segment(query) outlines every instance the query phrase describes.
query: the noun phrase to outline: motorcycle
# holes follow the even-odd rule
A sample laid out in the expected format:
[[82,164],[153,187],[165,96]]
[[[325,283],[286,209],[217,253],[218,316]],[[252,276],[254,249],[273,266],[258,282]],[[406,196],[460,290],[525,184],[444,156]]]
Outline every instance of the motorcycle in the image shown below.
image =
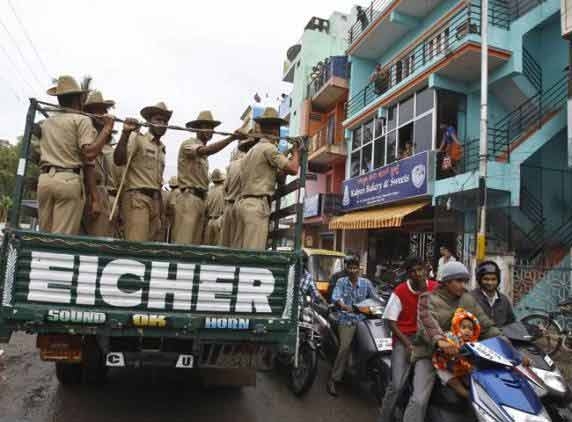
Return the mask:
[[305,297],[301,298],[303,305],[299,314],[297,349],[294,354],[279,354],[277,357],[281,366],[287,368],[288,378],[288,385],[293,394],[300,397],[307,393],[311,388],[317,375],[318,367],[318,351],[320,336],[315,324],[315,318],[316,312],[310,299]]
[[529,330],[527,326],[521,322],[515,322],[502,328],[503,334],[510,340],[514,347],[529,358],[531,366],[523,371],[533,389],[540,398],[544,406],[554,422],[565,421],[564,417],[560,414],[561,410],[566,410],[572,401],[572,393],[565,380],[563,375],[548,354],[546,354],[534,343],[535,337],[533,330]]
[[[375,299],[367,299],[354,306],[354,312],[367,316],[364,320],[357,322],[356,331],[346,371],[346,376],[355,382],[361,384],[365,382],[367,388],[380,404],[391,376],[391,364],[392,338],[388,327],[382,318],[384,303]],[[333,311],[334,307],[330,305],[329,307],[316,307],[316,323],[321,340],[319,350],[321,357],[332,365],[337,355],[339,344],[336,327],[337,323]]]

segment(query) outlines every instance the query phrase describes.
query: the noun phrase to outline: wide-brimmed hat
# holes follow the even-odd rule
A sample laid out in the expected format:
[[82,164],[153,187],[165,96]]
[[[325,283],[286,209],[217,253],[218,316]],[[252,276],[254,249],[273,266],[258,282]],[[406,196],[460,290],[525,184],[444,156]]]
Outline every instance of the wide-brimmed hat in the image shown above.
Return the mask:
[[262,115],[254,118],[254,121],[262,125],[270,125],[281,126],[289,124],[285,119],[280,118],[277,110],[271,107],[266,107]]
[[63,75],[58,78],[55,86],[47,90],[47,94],[51,96],[59,96],[75,94],[82,94],[88,92],[82,89],[75,79],[71,76],[67,75]]
[[219,169],[214,169],[211,174],[211,181],[214,183],[219,183],[224,182],[225,178],[225,174]]
[[177,176],[173,176],[169,179],[169,183],[168,184],[172,187],[177,187],[178,185],[178,180]]
[[198,117],[194,120],[187,122],[186,125],[187,128],[196,128],[203,125],[208,127],[214,128],[221,124],[221,122],[214,119],[211,110],[204,110],[199,113]]
[[168,109],[164,102],[160,102],[152,106],[148,106],[141,109],[140,113],[143,118],[148,121],[155,115],[158,114],[165,116],[167,121],[171,119],[172,111]]
[[86,111],[93,107],[99,106],[108,108],[116,106],[114,100],[104,100],[103,96],[101,92],[97,90],[94,90],[89,92],[89,93],[84,104],[84,108]]

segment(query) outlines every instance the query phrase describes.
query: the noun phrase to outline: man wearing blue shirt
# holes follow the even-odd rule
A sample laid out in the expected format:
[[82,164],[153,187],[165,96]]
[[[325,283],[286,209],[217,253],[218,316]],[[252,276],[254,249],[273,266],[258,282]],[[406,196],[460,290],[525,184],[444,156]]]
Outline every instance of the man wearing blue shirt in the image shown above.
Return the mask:
[[337,315],[337,330],[340,344],[338,351],[327,387],[328,393],[337,397],[336,383],[341,381],[343,376],[351,348],[351,344],[356,330],[356,324],[365,318],[363,314],[354,313],[353,306],[358,303],[368,298],[375,298],[379,299],[376,291],[371,282],[367,279],[359,276],[360,272],[359,260],[355,257],[346,261],[345,268],[347,276],[340,278],[337,282],[332,294],[332,301],[338,310]]

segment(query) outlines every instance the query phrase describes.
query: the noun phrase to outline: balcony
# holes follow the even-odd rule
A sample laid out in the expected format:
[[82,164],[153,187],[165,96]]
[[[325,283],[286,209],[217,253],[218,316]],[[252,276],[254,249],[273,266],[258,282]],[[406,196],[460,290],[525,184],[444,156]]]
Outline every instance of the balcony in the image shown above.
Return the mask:
[[304,219],[313,219],[317,217],[326,217],[340,213],[342,197],[341,194],[331,193],[320,193],[304,199]]
[[[365,107],[372,108],[394,102],[425,85],[429,75],[435,73],[460,82],[470,82],[480,78],[480,31],[481,11],[480,4],[460,4],[453,12],[452,16],[431,31],[429,35],[419,40],[404,53],[382,68],[377,79],[369,83],[349,100],[347,106],[348,119],[357,116]],[[510,59],[510,53],[490,45],[489,50],[489,72],[497,68]],[[491,24],[506,27],[507,21],[502,13],[490,11],[489,20]]]
[[310,138],[309,154],[308,161],[311,171],[321,173],[328,171],[334,165],[345,161],[346,157],[346,147],[344,142],[335,143],[337,131],[344,131],[340,124],[333,128],[325,126]]
[[307,98],[311,100],[313,108],[318,111],[326,111],[332,108],[336,104],[344,99],[348,91],[348,82],[347,71],[348,65],[346,56],[333,56],[328,58],[322,63],[315,67],[315,73],[307,88]]
[[291,100],[291,95],[287,95],[283,94],[279,106],[279,117],[286,120],[289,120],[290,116],[292,99]]

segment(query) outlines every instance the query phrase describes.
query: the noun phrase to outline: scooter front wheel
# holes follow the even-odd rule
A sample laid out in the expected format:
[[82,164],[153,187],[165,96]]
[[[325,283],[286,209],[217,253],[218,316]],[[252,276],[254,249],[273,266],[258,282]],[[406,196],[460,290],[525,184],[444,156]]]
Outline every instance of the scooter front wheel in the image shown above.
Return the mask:
[[296,396],[300,397],[307,393],[312,386],[316,377],[317,373],[318,358],[317,351],[307,343],[301,343],[298,358],[298,367],[291,366],[289,374],[289,385],[291,390]]
[[383,360],[381,356],[375,356],[370,362],[368,368],[368,373],[370,377],[371,385],[371,390],[379,406],[382,403],[385,393],[390,377],[390,373],[389,369]]

